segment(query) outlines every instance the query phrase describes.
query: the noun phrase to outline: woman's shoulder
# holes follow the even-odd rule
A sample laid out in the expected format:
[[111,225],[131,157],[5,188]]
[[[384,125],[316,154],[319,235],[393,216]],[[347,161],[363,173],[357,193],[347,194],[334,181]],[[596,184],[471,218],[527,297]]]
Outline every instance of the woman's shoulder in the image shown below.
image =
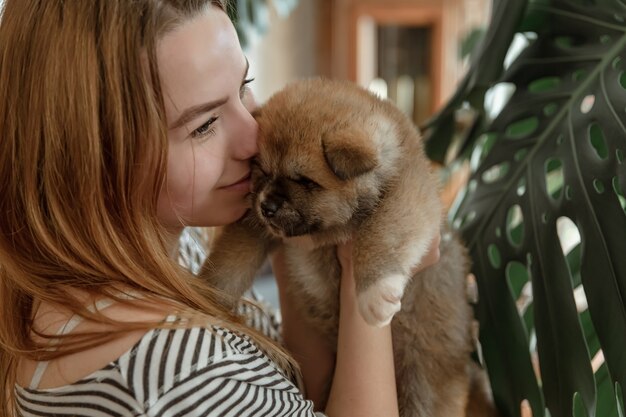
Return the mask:
[[158,385],[160,390],[167,390],[174,384],[189,377],[195,373],[239,357],[258,357],[264,361],[268,358],[244,335],[240,335],[224,327],[212,324],[187,326],[175,322],[179,319],[171,315],[167,320],[172,327],[159,328],[150,330],[126,353],[115,361],[120,371],[131,384],[142,378],[149,380]]
[[[22,407],[27,409],[31,406],[61,406],[71,402],[76,409],[88,408],[89,404],[112,401],[129,411],[142,413],[148,410],[162,412],[182,409],[201,402],[203,409],[231,404],[235,408],[245,403],[253,405],[252,396],[267,398],[270,392],[272,396],[279,395],[287,402],[302,402],[302,409],[309,409],[310,404],[302,399],[298,389],[281,373],[273,362],[266,356],[245,336],[241,336],[226,328],[215,325],[199,326],[191,327],[170,327],[153,329],[144,334],[131,349],[106,366],[79,380],[65,386],[36,390],[18,388],[17,393]],[[175,317],[171,316],[167,318],[175,326]]]
[[240,335],[228,329],[214,325],[204,327],[155,329],[143,338],[129,355],[121,358],[119,362],[120,371],[128,382],[135,397],[154,415],[244,415],[313,416],[313,404],[303,398],[299,390],[283,373],[274,362],[244,335]]
[[262,375],[287,381],[282,375],[275,364],[247,337],[220,326],[209,325],[186,328],[163,328],[151,330],[126,354],[121,356],[116,362],[119,370],[133,391],[143,391],[154,396],[180,386],[186,382],[209,375],[213,378],[224,377],[246,380],[246,373],[253,373],[256,377]]

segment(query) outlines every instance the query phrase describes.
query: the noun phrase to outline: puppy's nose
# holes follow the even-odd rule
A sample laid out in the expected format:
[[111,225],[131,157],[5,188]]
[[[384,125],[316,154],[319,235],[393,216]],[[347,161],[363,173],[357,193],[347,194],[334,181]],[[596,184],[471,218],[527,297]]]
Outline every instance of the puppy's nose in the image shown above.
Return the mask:
[[282,200],[270,199],[265,199],[261,204],[261,211],[264,217],[269,218],[273,217],[275,214],[280,208],[282,204]]

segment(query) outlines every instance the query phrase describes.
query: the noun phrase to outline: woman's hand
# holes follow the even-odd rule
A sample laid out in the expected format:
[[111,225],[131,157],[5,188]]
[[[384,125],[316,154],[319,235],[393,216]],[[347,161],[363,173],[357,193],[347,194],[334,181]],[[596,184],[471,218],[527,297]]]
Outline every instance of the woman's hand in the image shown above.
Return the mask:
[[352,243],[348,242],[338,247],[338,256],[342,269],[340,292],[340,309],[336,364],[326,412],[330,417],[343,416],[380,416],[391,417],[399,415],[395,379],[391,332],[390,326],[376,327],[368,325],[359,312],[357,301],[352,259]]
[[[368,325],[360,314],[357,301],[352,259],[352,243],[348,242],[338,246],[337,254],[342,268],[340,303],[340,318],[335,372],[326,411],[329,416],[399,416],[391,332],[390,325],[379,328]],[[439,248],[440,238],[438,234],[419,264],[412,270],[415,273],[436,263],[440,258]]]
[[326,344],[324,337],[304,319],[296,305],[297,300],[293,300],[286,291],[287,272],[285,262],[284,252],[281,248],[272,257],[272,265],[278,287],[282,320],[282,334],[284,345],[300,365],[305,387],[305,396],[314,402],[316,409],[321,409],[324,405],[322,400],[327,394],[328,385],[331,380],[335,362],[334,348]]
[[413,274],[425,269],[435,264],[439,261],[440,257],[440,249],[441,235],[438,233],[430,244],[428,252],[423,256],[418,265],[413,268]]

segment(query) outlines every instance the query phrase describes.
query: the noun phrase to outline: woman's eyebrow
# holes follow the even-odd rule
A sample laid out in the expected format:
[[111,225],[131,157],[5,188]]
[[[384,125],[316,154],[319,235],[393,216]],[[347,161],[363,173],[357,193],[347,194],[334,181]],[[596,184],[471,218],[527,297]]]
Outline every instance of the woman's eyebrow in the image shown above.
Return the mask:
[[172,130],[178,128],[197,117],[199,115],[210,111],[224,104],[228,101],[228,97],[224,97],[210,102],[204,103],[187,108],[179,117],[175,122],[170,125],[169,129]]
[[[183,111],[176,121],[169,126],[169,130],[172,130],[178,128],[197,117],[199,115],[210,111],[224,104],[228,101],[228,97],[220,98],[220,99],[205,103],[189,107]],[[242,79],[242,83],[244,82],[247,76],[249,69],[249,62],[246,56],[245,58],[246,64],[244,73]]]

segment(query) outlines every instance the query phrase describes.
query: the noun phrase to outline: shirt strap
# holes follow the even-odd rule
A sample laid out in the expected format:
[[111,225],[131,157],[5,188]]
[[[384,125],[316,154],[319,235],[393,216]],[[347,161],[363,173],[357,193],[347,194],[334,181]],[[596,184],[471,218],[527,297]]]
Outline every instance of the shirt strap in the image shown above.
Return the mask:
[[[37,365],[28,388],[33,390],[37,389],[46,370],[49,364],[49,361],[40,361]],[[74,315],[57,331],[56,336],[60,336],[69,334],[72,331],[82,322],[82,316]],[[115,301],[107,298],[108,299],[102,299],[93,304],[88,306],[87,309],[91,312],[99,311],[106,308],[115,303]],[[52,344],[58,343],[58,339],[53,339]]]

